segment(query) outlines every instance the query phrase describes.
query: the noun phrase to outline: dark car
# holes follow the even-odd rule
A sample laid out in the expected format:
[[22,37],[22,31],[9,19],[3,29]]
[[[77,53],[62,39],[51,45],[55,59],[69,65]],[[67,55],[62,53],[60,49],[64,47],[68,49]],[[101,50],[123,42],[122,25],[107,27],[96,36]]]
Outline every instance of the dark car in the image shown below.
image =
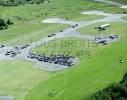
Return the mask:
[[36,55],[32,54],[33,55],[29,55],[29,58],[34,59],[36,58]]
[[118,35],[113,35],[111,36],[108,37],[112,39],[118,38]]
[[75,28],[75,26],[72,26],[72,28]]
[[11,54],[6,52],[5,54],[6,56]]
[[43,61],[44,59],[43,58],[39,58],[38,61]]
[[10,57],[14,57],[18,54],[16,52],[12,52],[10,55]]
[[0,48],[6,47],[4,45],[0,45]]
[[75,26],[78,26],[78,24],[75,24]]
[[58,64],[59,63],[56,59],[56,61],[54,61],[54,64]]
[[48,35],[48,37],[52,37],[56,35],[55,34],[52,34]]
[[59,31],[62,32],[63,32],[63,30]]

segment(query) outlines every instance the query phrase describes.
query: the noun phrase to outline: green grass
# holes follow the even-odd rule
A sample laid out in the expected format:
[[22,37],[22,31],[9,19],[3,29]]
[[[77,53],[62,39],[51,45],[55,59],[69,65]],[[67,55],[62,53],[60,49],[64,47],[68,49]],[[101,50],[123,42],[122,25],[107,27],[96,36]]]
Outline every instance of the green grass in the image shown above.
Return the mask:
[[14,23],[14,25],[10,26],[9,29],[1,31],[0,32],[0,42],[5,43],[10,43],[14,41],[15,41],[15,44],[20,43],[20,44],[25,43],[31,42],[32,41],[37,40],[44,37],[53,32],[57,32],[63,29],[66,29],[67,27],[67,25],[59,24],[48,24],[40,22],[43,20],[41,19],[32,19],[34,20],[26,19],[20,19],[20,20],[13,18],[12,20]]
[[28,62],[20,61],[0,61],[0,96],[15,96],[13,97],[17,100],[23,100],[24,97],[31,88],[35,86],[41,81],[43,81],[47,79],[51,76],[51,74],[47,72],[38,70],[35,66]]
[[[122,65],[118,63],[119,57],[122,56],[126,56],[126,38],[123,37],[126,36],[126,25],[117,23],[115,23],[113,27],[115,27],[114,32],[120,33],[123,39],[119,43],[115,43],[106,48],[105,47],[89,48],[83,47],[85,48],[75,48],[71,47],[64,49],[69,51],[70,49],[73,51],[82,50],[91,50],[92,56],[91,58],[86,60],[84,56],[83,57],[80,64],[76,65],[77,67],[57,73],[55,77],[50,77],[51,74],[47,72],[41,71],[33,67],[32,63],[21,61],[5,61],[7,62],[1,61],[0,64],[0,95],[10,95],[14,96],[16,100],[23,100],[26,94],[26,100],[76,100],[82,98],[87,95],[91,94],[97,90],[102,88],[108,85],[109,83],[114,82],[119,80],[125,71],[126,67],[125,68],[126,63]],[[0,32],[0,43],[9,43],[14,45],[19,44],[29,43],[30,41],[34,41],[44,37],[53,32],[53,33],[58,31],[62,29],[65,29],[69,26],[58,24],[46,24],[39,22],[42,20],[47,18],[56,17],[65,18],[69,18],[69,20],[77,21],[86,20],[93,20],[104,16],[86,15],[81,15],[80,12],[87,10],[100,10],[113,13],[122,12],[123,10],[114,6],[110,6],[106,4],[96,3],[92,1],[85,0],[50,0],[50,3],[46,4],[36,5],[35,4],[31,5],[24,5],[13,7],[4,7],[0,6],[0,15],[3,17],[9,17],[14,23],[14,25],[9,27],[9,29]],[[42,53],[45,50],[53,50],[56,48],[44,48],[40,47],[36,49],[38,53]],[[57,49],[61,50],[63,49],[58,46]],[[84,33],[86,29],[83,29],[82,34]],[[58,45],[60,40],[57,40]],[[45,83],[44,80],[48,80]],[[73,40],[78,40],[77,38]],[[45,49],[41,51],[41,49]],[[96,54],[94,53],[99,52]],[[94,26],[89,26],[92,27]]]
[[[62,1],[54,0],[50,0],[50,3],[46,4],[42,4],[38,5],[35,4],[31,5],[24,5],[13,7],[0,7],[1,14],[2,16],[6,16],[10,17],[15,18],[19,17],[25,19],[32,19],[41,18],[45,18],[53,16],[64,17],[69,17],[70,15],[74,15],[70,18],[76,18],[77,15],[78,14],[82,11],[87,10],[94,10],[92,9],[96,10],[100,9],[105,10],[109,10],[111,12],[116,11],[114,10],[121,11],[121,9],[116,9],[116,7],[108,6],[107,4],[95,3],[93,1],[85,0],[86,1],[78,0],[80,1],[74,0],[69,0],[71,1],[65,0],[60,0]],[[78,19],[79,17],[79,16],[77,17]],[[72,5],[74,6],[69,6]]]
[[[126,51],[127,47],[126,45],[127,37],[126,33],[127,29],[126,28],[127,24],[123,23],[112,23],[112,32],[116,32],[121,35],[121,39],[120,41],[107,46],[101,47],[97,47],[100,49],[95,49],[91,52],[95,52],[95,54],[93,55],[88,59],[87,60],[83,58],[79,64],[75,67],[70,69],[71,70],[66,70],[61,73],[57,74],[56,77],[50,79],[44,82],[42,82],[38,85],[36,86],[30,91],[29,92],[25,99],[26,100],[83,100],[88,96],[92,94],[98,90],[102,89],[111,83],[116,82],[117,82],[121,79],[123,75],[127,70],[126,71],[127,61],[126,63],[127,57]],[[122,64],[118,61],[121,59],[122,59],[126,62]],[[73,47],[72,50],[73,51],[74,51]]]
[[7,30],[1,31],[0,34],[0,42],[14,44],[19,44],[30,43],[32,41],[38,40],[48,36],[48,34],[54,33],[55,32],[59,32],[59,31],[67,28],[68,27],[67,25],[59,24],[47,24],[39,22],[42,20],[37,20],[39,21],[26,21],[26,22],[24,21],[16,22],[14,26],[12,26]]
[[[92,20],[100,18],[104,17],[103,16],[91,15],[85,15],[79,14],[82,12],[80,11],[91,10],[100,10],[108,12],[120,12],[123,10],[115,7],[109,6],[107,4],[95,3],[91,1],[85,0],[87,1],[77,0],[69,0],[71,1],[65,0],[60,0],[62,1],[54,0],[50,0],[50,3],[46,4],[42,4],[38,5],[35,4],[31,5],[27,4],[18,6],[10,7],[4,7],[0,6],[0,8],[1,16],[4,17],[8,18],[9,17],[14,23],[14,25],[9,27],[9,29],[2,31],[0,31],[0,42],[5,43],[10,42],[17,39],[17,38],[19,39],[21,35],[21,39],[18,41],[16,41],[16,44],[19,43],[21,44],[22,42],[27,43],[32,40],[29,40],[29,35],[33,34],[39,31],[43,31],[40,33],[40,37],[39,35],[35,35],[31,38],[30,36],[30,39],[35,40],[37,40],[44,37],[50,33],[55,32],[60,30],[58,29],[64,29],[66,28],[64,24],[60,26],[56,24],[44,24],[40,22],[40,21],[44,19],[53,17],[68,18],[68,20],[78,21],[85,20]],[[23,40],[22,37],[27,37],[28,39]],[[72,5],[74,6],[69,6]],[[48,28],[48,32],[47,30]],[[22,40],[24,41],[21,41]]]
[[[104,48],[101,45],[95,44],[91,41],[83,40],[85,39],[75,38],[63,38],[65,39],[60,39],[54,40],[50,42],[38,47],[33,49],[32,52],[36,54],[40,54],[40,55],[44,54],[48,55],[55,54],[55,55],[62,54],[68,55],[68,54],[79,58],[80,60],[84,60],[95,54],[95,53],[102,48]],[[95,52],[93,52],[94,50]]]
[[[126,32],[126,28],[127,24],[125,23],[120,23],[113,22],[109,23],[110,25],[109,29],[108,27],[106,31],[100,32],[102,35],[115,34],[117,34],[123,36],[127,34],[125,34]],[[94,28],[100,25],[106,24],[104,23],[95,23],[97,24],[90,25],[86,27],[81,28],[78,30],[80,33],[86,35],[84,34],[95,35],[99,35],[99,32]]]

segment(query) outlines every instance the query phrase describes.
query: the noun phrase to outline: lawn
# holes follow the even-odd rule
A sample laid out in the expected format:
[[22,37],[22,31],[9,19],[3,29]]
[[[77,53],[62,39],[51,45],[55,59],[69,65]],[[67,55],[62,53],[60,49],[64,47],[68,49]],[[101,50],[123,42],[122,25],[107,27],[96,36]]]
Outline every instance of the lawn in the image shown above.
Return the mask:
[[[38,5],[35,4],[31,5],[27,4],[18,6],[10,7],[4,7],[0,6],[1,17],[8,18],[10,18],[14,23],[14,25],[10,26],[9,29],[2,31],[0,31],[0,42],[3,43],[8,43],[8,42],[13,44],[17,43],[16,44],[28,43],[32,40],[34,41],[44,37],[48,35],[50,33],[59,31],[61,29],[65,29],[67,28],[66,25],[60,25],[60,26],[57,24],[45,24],[40,22],[41,20],[53,17],[66,18],[69,20],[77,21],[88,20],[92,20],[100,18],[104,17],[103,16],[93,15],[82,15],[81,12],[87,10],[100,10],[108,12],[122,12],[122,9],[116,9],[116,7],[109,6],[106,4],[99,3],[95,3],[91,1],[85,0],[87,1],[77,0],[69,0],[71,1],[65,0],[60,0],[62,1],[54,0],[50,0],[50,3],[46,3]],[[32,38],[28,36],[33,35]],[[24,37],[28,39],[26,39],[24,41]],[[37,32],[39,34],[34,34]],[[74,6],[69,6],[72,5]],[[18,40],[20,41],[17,41]],[[16,43],[13,43],[14,42]]]
[[57,55],[60,54],[69,54],[76,57],[81,57],[81,59],[83,59],[87,58],[92,55],[93,55],[93,52],[92,51],[96,50],[96,51],[102,46],[93,43],[92,41],[88,41],[83,39],[77,38],[62,38],[64,39],[60,39],[54,40],[48,43],[46,43],[43,45],[33,49],[33,53],[40,54],[44,54],[48,55],[52,54],[52,53]]
[[[109,29],[108,27],[107,30],[100,32],[101,35],[115,34],[117,34],[121,36],[125,36],[126,34],[125,35],[126,31],[126,28],[127,24],[125,23],[115,22],[111,22],[109,23],[110,25]],[[100,25],[106,24],[104,23],[95,23],[97,24],[89,25],[89,26],[78,29],[78,30],[80,33],[86,35],[84,34],[95,35],[99,35],[99,32],[94,28]]]
[[[55,77],[43,82],[36,86],[30,91],[29,92],[26,97],[25,100],[81,100],[79,99],[83,100],[88,96],[92,94],[98,90],[102,89],[108,85],[114,82],[118,82],[122,77],[123,75],[127,70],[125,70],[127,65],[126,59],[127,61],[127,56],[126,52],[127,48],[126,44],[127,38],[126,32],[127,30],[126,28],[127,24],[123,23],[112,23],[112,32],[116,32],[121,36],[121,40],[120,41],[107,46],[99,47],[97,47],[101,49],[96,49],[92,51],[96,53],[93,55],[88,59],[82,59],[80,63],[75,67],[68,70],[63,71],[62,73],[58,73]],[[120,61],[121,59],[125,61],[125,63],[120,63]],[[72,50],[73,51],[74,51],[73,47]]]
[[47,35],[53,33],[58,32],[60,32],[58,31],[63,30],[69,27],[67,25],[59,24],[49,24],[41,23],[40,21],[36,22],[37,21],[23,22],[24,21],[15,23],[15,25],[10,27],[9,29],[5,30],[0,32],[0,42],[2,43],[6,43],[4,44],[8,43],[12,45],[13,43],[13,45],[22,44],[26,44],[31,42],[32,41],[36,41],[43,38],[49,36]]
[[23,61],[0,61],[0,96],[14,96],[15,100],[25,100],[23,99],[24,97],[31,88],[35,86],[41,81],[48,80],[46,79],[50,78],[51,74],[47,72],[43,71],[39,71],[41,70],[35,68],[36,65],[34,65],[31,63]]
[[[32,63],[24,61],[0,61],[0,94],[1,96],[5,95],[14,96],[16,100],[24,100],[24,98],[27,100],[74,100],[81,99],[91,94],[96,91],[105,87],[110,83],[119,81],[124,73],[126,68],[127,63],[122,64],[118,63],[121,58],[125,59],[127,47],[126,44],[127,38],[126,40],[127,35],[126,34],[127,30],[126,28],[127,24],[123,23],[112,23],[112,30],[109,29],[109,32],[120,34],[121,38],[121,41],[108,46],[86,47],[81,47],[74,48],[70,46],[64,49],[65,50],[74,52],[82,50],[90,51],[91,55],[90,57],[86,59],[86,56],[82,55],[81,62],[74,67],[63,71],[52,74],[55,76],[51,77],[52,73],[47,72],[34,68],[37,66]],[[104,17],[103,16],[87,15],[81,15],[80,12],[88,10],[100,10],[113,13],[122,12],[123,10],[114,6],[110,6],[106,4],[98,3],[88,0],[50,0],[50,3],[48,3],[37,5],[33,4],[32,6],[28,4],[19,6],[11,7],[4,7],[0,6],[0,15],[3,17],[8,17],[15,23],[6,30],[0,31],[0,43],[8,43],[12,45],[23,44],[30,43],[31,41],[35,41],[44,37],[47,37],[48,34],[60,31],[61,30],[66,29],[69,25],[55,24],[46,24],[39,22],[45,19],[54,17],[67,18],[70,20],[76,21],[87,20],[92,20]],[[42,53],[46,50],[56,50],[56,52],[63,50],[58,44],[59,44],[61,40],[56,40],[57,47],[50,48],[48,47],[43,47],[35,48],[33,52]],[[79,30],[82,34],[95,34],[99,33],[93,29],[98,24],[90,26]],[[81,39],[74,38],[73,40],[79,41]],[[70,42],[70,37],[69,39],[62,39]]]

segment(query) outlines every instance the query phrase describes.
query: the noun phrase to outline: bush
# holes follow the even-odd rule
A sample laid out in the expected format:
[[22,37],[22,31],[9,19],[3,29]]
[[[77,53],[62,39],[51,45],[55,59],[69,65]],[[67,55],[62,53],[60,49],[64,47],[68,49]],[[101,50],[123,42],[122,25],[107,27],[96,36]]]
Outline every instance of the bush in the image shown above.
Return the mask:
[[0,18],[0,26],[6,26],[6,23],[4,19]]
[[123,77],[123,79],[118,83],[113,84],[109,86],[101,91],[96,92],[96,93],[89,98],[89,100],[127,100],[127,72]]
[[11,19],[8,19],[7,22],[8,26],[9,25],[15,24],[9,20]]
[[3,30],[8,28],[8,26],[13,24],[14,23],[9,20],[11,19],[7,19],[7,22],[5,19],[1,18],[0,19],[0,30]]

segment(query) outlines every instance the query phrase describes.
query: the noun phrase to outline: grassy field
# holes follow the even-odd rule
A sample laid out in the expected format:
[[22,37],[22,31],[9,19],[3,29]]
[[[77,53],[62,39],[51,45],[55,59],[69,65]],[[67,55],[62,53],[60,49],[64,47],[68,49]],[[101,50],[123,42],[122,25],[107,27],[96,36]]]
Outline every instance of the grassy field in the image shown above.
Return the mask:
[[13,97],[17,100],[25,100],[23,99],[24,97],[30,89],[37,85],[40,81],[43,81],[47,79],[51,76],[51,73],[50,73],[43,71],[39,71],[41,70],[34,68],[37,66],[35,65],[31,65],[33,64],[28,62],[22,61],[0,61],[0,96],[15,96]]
[[[19,43],[20,45],[22,42],[27,43],[31,41],[32,40],[37,40],[46,36],[47,36],[47,34],[58,31],[61,29],[65,29],[66,27],[66,25],[62,25],[60,26],[56,24],[46,24],[39,22],[42,20],[47,18],[56,17],[64,18],[70,20],[76,21],[87,20],[93,20],[98,18],[102,18],[104,16],[90,15],[85,15],[79,14],[82,12],[80,11],[91,10],[103,10],[107,12],[120,12],[123,10],[121,9],[116,9],[116,7],[105,5],[107,4],[95,3],[91,1],[87,1],[78,0],[80,1],[74,0],[69,0],[71,1],[63,0],[60,1],[56,0],[50,0],[50,3],[47,3],[38,5],[32,4],[34,5],[27,5],[29,4],[13,7],[4,7],[0,6],[1,17],[10,18],[14,23],[14,25],[9,27],[9,29],[8,30],[0,31],[0,41],[1,43],[5,43],[10,42],[15,40],[15,44]],[[37,32],[38,34],[38,31],[40,35],[34,34],[32,34]],[[26,37],[27,39],[23,40],[25,39],[22,37]],[[28,37],[31,35],[33,35],[32,37]],[[16,41],[16,40],[20,40],[18,41]],[[69,6],[72,5],[74,6]],[[24,41],[21,41],[22,40]]]
[[48,36],[48,34],[49,34],[60,31],[61,30],[65,29],[69,26],[65,25],[55,24],[44,24],[38,21],[39,22],[35,22],[34,21],[30,22],[20,22],[14,23],[16,24],[7,30],[1,31],[0,34],[0,42],[3,43],[7,43],[15,45],[18,44],[24,44],[32,42],[30,41],[35,41]]
[[[113,34],[119,34],[120,36],[124,36],[126,32],[126,28],[127,24],[126,23],[122,23],[116,22],[118,23],[114,22],[112,22],[111,21],[110,26],[106,31],[100,32],[102,35]],[[93,34],[99,35],[99,33],[96,29],[95,31],[95,27],[100,26],[98,25],[106,24],[104,23],[95,23],[97,24],[90,25],[84,28],[80,28],[78,31],[82,34],[84,34],[95,35]]]
[[[112,32],[116,32],[121,35],[121,39],[119,42],[115,43],[112,44],[105,48],[105,45],[102,49],[102,47],[97,47],[100,49],[96,49],[91,52],[95,52],[95,54],[93,55],[88,59],[87,60],[83,58],[80,64],[76,65],[78,67],[75,67],[69,70],[65,70],[64,72],[57,74],[57,76],[53,78],[41,83],[33,88],[28,94],[26,97],[26,100],[60,100],[84,100],[84,98],[85,98],[98,90],[102,89],[108,85],[113,82],[118,82],[121,78],[122,76],[127,70],[125,70],[127,65],[127,61],[123,64],[122,65],[119,61],[120,59],[127,60],[126,49],[127,49],[126,44],[127,39],[125,38],[127,37],[126,33],[127,29],[126,28],[127,24],[123,23],[112,23],[113,27],[112,25],[113,29]],[[72,48],[71,50],[73,51],[74,49]]]
[[[7,95],[14,96],[16,100],[24,100],[24,98],[27,100],[73,100],[82,99],[87,96],[98,90],[103,88],[112,82],[117,82],[122,76],[125,71],[127,63],[121,64],[118,62],[121,57],[125,59],[127,46],[126,45],[127,37],[126,33],[127,29],[126,28],[127,24],[119,23],[112,23],[113,30],[109,30],[109,32],[117,33],[121,35],[122,37],[121,41],[108,46],[107,46],[87,47],[78,48],[74,48],[70,46],[64,49],[65,50],[75,52],[78,50],[87,50],[93,55],[88,59],[83,55],[80,63],[73,68],[60,72],[54,73],[55,77],[51,77],[53,73],[50,73],[36,69],[34,64],[29,62],[21,61],[0,61],[0,96]],[[50,3],[46,4],[34,5],[36,4],[30,5],[24,5],[12,7],[4,7],[0,6],[0,15],[3,17],[9,18],[15,23],[6,30],[0,31],[0,43],[10,43],[11,45],[28,43],[39,39],[45,37],[50,33],[57,32],[68,27],[68,25],[54,24],[46,24],[39,22],[45,19],[54,17],[67,18],[70,20],[76,21],[87,20],[92,20],[104,17],[103,16],[87,15],[80,15],[81,11],[90,10],[100,10],[108,12],[119,13],[125,10],[118,8],[115,6],[110,6],[106,4],[98,3],[88,0],[50,0]],[[59,47],[60,40],[56,40],[57,47],[50,48],[48,47],[41,47],[34,49],[38,53],[42,53],[46,50],[52,50],[57,49],[58,51],[63,49]],[[97,34],[97,31],[94,30],[94,25],[78,30],[83,34],[87,34],[87,32],[94,34]],[[74,40],[80,40],[76,38],[70,40]],[[69,41],[70,39],[63,39],[64,40]]]

